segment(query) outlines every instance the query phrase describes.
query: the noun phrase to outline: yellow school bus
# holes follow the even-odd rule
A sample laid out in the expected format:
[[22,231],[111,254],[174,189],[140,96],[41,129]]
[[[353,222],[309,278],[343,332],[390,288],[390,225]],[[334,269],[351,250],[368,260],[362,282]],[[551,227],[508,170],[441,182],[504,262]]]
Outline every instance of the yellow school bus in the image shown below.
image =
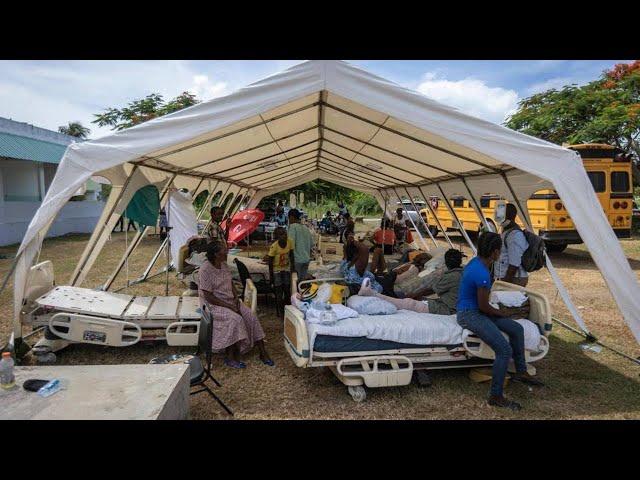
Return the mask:
[[[619,238],[629,238],[631,234],[631,224],[633,200],[630,156],[626,156],[613,146],[601,144],[581,144],[566,147],[576,151],[582,156],[585,169],[605,213],[614,231]],[[534,230],[543,238],[549,251],[562,251],[570,244],[578,244],[582,242],[569,215],[556,192],[552,190],[540,190],[530,197],[527,204]],[[466,231],[474,235],[480,230],[481,222],[469,200],[463,196],[455,195],[449,198],[455,212]],[[500,196],[487,193],[480,198],[480,208],[491,230],[497,231],[497,225],[493,217],[495,204]],[[455,223],[446,206],[438,197],[432,197],[430,201],[435,210],[442,226],[447,230],[457,230]],[[439,230],[436,222],[428,209],[421,209],[421,214],[432,233],[437,234]],[[518,223],[523,226],[519,218]]]

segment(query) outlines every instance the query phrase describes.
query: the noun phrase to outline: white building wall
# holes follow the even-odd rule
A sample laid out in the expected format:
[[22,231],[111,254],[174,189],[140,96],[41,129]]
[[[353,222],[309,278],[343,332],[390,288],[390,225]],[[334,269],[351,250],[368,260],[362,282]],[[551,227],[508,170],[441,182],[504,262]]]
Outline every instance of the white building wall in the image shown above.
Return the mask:
[[[48,237],[58,236],[70,233],[92,233],[104,206],[104,201],[86,201],[70,202],[62,209],[48,233]],[[0,246],[15,244],[21,241],[31,220],[40,206],[40,202],[0,202]]]

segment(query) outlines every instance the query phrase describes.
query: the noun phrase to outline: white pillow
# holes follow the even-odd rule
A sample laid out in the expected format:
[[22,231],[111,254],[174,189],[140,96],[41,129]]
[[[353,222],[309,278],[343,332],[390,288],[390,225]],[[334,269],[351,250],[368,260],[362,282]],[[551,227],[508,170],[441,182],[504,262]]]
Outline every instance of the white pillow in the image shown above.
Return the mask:
[[397,312],[396,306],[385,300],[372,296],[365,296],[353,295],[347,301],[347,306],[360,314],[373,315],[382,315],[393,314]]

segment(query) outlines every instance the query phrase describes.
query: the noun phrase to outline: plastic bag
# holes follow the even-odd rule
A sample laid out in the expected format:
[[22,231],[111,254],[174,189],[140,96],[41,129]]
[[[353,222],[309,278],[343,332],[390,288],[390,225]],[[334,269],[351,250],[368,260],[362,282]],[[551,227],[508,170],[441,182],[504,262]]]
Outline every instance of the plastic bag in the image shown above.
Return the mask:
[[322,303],[328,303],[332,295],[332,285],[328,283],[324,283],[319,286],[315,300]]

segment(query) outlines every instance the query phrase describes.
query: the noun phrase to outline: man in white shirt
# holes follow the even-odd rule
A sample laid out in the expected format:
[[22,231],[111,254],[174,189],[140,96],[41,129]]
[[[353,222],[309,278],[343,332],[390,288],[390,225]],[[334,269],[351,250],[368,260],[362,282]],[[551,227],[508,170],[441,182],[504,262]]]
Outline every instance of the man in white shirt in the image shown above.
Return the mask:
[[499,260],[494,265],[494,276],[496,280],[500,280],[525,287],[528,282],[528,274],[522,266],[522,256],[529,246],[524,234],[515,221],[517,214],[517,210],[514,204],[507,204],[506,209],[505,220],[502,224],[502,247]]

